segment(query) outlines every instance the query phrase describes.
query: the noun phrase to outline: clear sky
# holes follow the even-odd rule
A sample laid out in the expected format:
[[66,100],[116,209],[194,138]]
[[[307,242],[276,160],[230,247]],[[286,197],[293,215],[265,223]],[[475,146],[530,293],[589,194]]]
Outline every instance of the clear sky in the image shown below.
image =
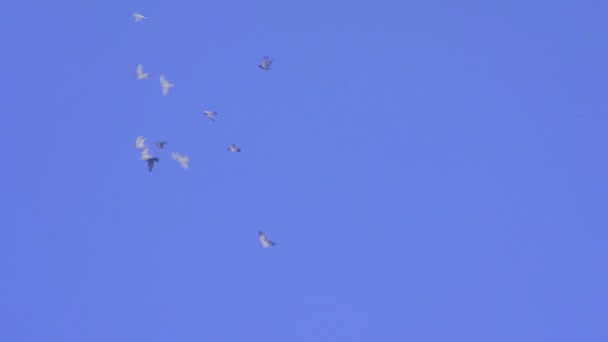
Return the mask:
[[[294,1],[56,0],[2,2],[0,70],[3,78],[0,118],[0,207],[0,342],[157,342],[172,341],[349,342],[453,341],[474,342],[608,342],[608,282],[607,155],[608,3],[604,1]],[[150,148],[160,161],[150,173],[135,146],[136,136],[169,141],[165,149]],[[190,169],[185,171],[170,157],[173,151],[190,157]],[[257,239],[259,229],[277,243],[264,250]],[[161,94],[160,74],[176,85],[166,97]],[[268,72],[257,67],[264,55],[276,60]],[[135,67],[142,63],[150,78],[136,80]],[[206,108],[219,113],[214,123],[202,114]],[[135,24],[131,13],[142,13],[150,19]],[[231,142],[242,148],[241,154],[226,151]]]

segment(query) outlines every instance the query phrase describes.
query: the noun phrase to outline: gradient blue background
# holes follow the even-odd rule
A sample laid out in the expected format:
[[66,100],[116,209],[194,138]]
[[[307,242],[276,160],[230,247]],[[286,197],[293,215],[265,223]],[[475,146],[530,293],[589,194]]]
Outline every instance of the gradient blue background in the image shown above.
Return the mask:
[[[607,156],[608,2],[602,1],[386,1],[374,2],[352,1],[74,1],[4,1],[0,26],[2,90],[0,176],[0,342],[188,341],[464,341],[469,342],[608,341]],[[170,141],[165,150],[151,149],[161,160],[150,174],[134,145],[136,135]],[[190,170],[184,171],[169,155],[174,151],[190,156]],[[261,228],[278,244],[262,250],[256,235]],[[162,73],[176,86],[163,98],[158,78]],[[135,68],[140,62],[151,75],[147,81],[135,80]],[[265,54],[276,60],[267,73],[256,67]],[[201,114],[205,108],[219,112],[215,124]],[[244,150],[239,155],[225,150],[233,142]],[[135,25],[133,11],[150,18]]]

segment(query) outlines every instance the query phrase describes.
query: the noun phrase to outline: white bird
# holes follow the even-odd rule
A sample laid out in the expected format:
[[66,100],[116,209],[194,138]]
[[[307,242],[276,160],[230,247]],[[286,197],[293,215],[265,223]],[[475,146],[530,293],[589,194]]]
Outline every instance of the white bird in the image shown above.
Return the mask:
[[189,157],[187,156],[183,156],[176,152],[173,152],[172,154],[172,158],[180,163],[181,166],[186,170],[188,170]]
[[133,13],[133,16],[136,23],[142,20],[147,19],[148,19],[147,17],[141,14],[135,13]]
[[213,121],[215,121],[215,117],[218,113],[214,111],[209,110],[205,110],[204,112],[204,116],[205,115],[211,119]]
[[146,138],[142,136],[138,136],[136,139],[136,148],[141,149],[145,147],[145,142]]
[[137,75],[137,79],[147,79],[148,77],[148,73],[145,73],[143,70],[143,65],[141,64],[140,63],[137,67],[136,71]]
[[275,242],[272,241],[268,239],[264,232],[260,231],[258,232],[258,236],[263,248],[267,248],[275,245]]
[[153,158],[154,158],[154,156],[150,154],[149,149],[150,148],[146,146],[141,152],[141,160],[147,160]]
[[160,83],[162,88],[163,94],[163,95],[167,95],[170,89],[170,88],[174,87],[174,84],[169,82],[164,76],[165,75],[161,75],[160,78]]
[[236,146],[235,144],[231,144],[228,148],[231,152],[241,152],[241,149],[237,147]]
[[273,62],[274,60],[269,59],[269,57],[268,56],[264,56],[263,60],[260,65],[258,65],[261,69],[266,70],[270,70],[270,66]]

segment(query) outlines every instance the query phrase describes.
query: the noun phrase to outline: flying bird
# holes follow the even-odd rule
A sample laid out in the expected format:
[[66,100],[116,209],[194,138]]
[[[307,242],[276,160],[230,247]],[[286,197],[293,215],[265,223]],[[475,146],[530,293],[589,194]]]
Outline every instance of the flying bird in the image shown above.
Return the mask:
[[137,79],[147,79],[148,77],[148,73],[145,73],[143,70],[143,65],[141,64],[140,63],[137,67],[136,71],[137,75]]
[[235,144],[231,144],[228,148],[231,152],[241,152],[241,149],[237,147],[236,146]]
[[149,147],[145,146],[145,147],[141,152],[141,159],[143,160],[147,160],[151,158],[155,158],[150,154],[149,149]]
[[266,70],[271,70],[270,67],[274,60],[269,59],[269,57],[268,56],[264,56],[263,60],[260,65],[258,65],[261,69]]
[[147,19],[148,19],[147,17],[141,14],[135,13],[133,13],[133,16],[136,23],[142,20]]
[[161,75],[160,78],[160,83],[162,88],[163,94],[163,95],[167,95],[170,89],[170,88],[174,87],[174,84],[169,82],[164,76],[165,75]]
[[141,149],[143,149],[145,146],[145,142],[146,138],[142,136],[138,136],[136,139],[136,148]]
[[189,157],[187,156],[183,156],[176,152],[173,152],[172,154],[172,158],[180,163],[181,166],[186,170],[188,170]]
[[215,121],[215,116],[219,114],[218,113],[214,111],[209,110],[205,110],[204,112],[204,116],[205,115],[211,119],[213,121]]
[[157,141],[156,140],[155,145],[158,147],[162,149],[163,147],[164,149],[164,145],[165,145],[169,142],[161,141]]
[[261,231],[259,231],[258,234],[258,236],[263,248],[267,248],[275,245],[275,242],[269,240],[265,233]]
[[148,166],[148,170],[151,172],[154,166],[155,161],[156,162],[159,162],[159,158],[155,157],[151,157],[151,158],[146,159]]

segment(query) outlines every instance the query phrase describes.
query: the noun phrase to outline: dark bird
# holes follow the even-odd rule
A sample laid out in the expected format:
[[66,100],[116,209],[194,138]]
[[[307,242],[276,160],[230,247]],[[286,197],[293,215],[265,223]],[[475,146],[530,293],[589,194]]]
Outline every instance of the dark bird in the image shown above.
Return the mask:
[[264,232],[260,231],[258,232],[258,236],[263,248],[267,248],[275,245],[275,242],[272,241],[268,239]]
[[237,147],[236,146],[235,144],[231,144],[228,148],[229,151],[234,152],[241,152],[241,149]]
[[156,157],[152,157],[147,159],[146,159],[148,166],[149,171],[151,172],[153,170],[154,164],[155,162],[159,162],[159,159]]
[[156,140],[155,145],[158,147],[162,149],[163,147],[164,149],[164,145],[165,145],[169,142],[161,141],[157,141]]
[[274,60],[269,59],[269,57],[268,56],[264,56],[263,60],[260,65],[258,65],[261,69],[266,70],[271,70],[270,67]]

